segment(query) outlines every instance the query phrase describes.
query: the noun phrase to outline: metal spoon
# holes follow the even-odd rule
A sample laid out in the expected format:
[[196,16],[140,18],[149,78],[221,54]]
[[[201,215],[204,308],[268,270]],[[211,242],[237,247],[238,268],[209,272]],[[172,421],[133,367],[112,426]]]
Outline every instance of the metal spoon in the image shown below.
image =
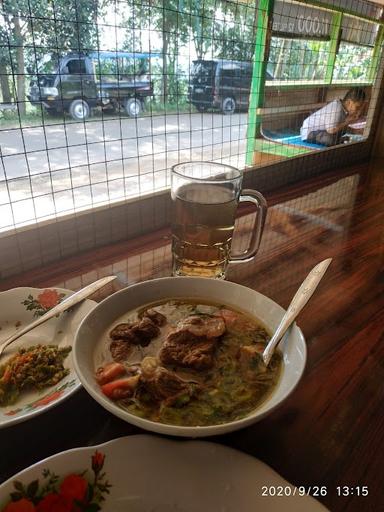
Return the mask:
[[276,330],[265,349],[262,355],[263,360],[266,366],[268,366],[275,348],[278,344],[287,330],[309,300],[320,282],[333,258],[329,258],[319,263],[312,269],[295,294],[288,308]]
[[109,276],[100,279],[90,284],[66,298],[56,306],[51,309],[39,318],[3,341],[0,346],[0,357],[6,347],[20,337],[53,317],[77,304],[85,299],[107,284],[114,280],[118,276]]

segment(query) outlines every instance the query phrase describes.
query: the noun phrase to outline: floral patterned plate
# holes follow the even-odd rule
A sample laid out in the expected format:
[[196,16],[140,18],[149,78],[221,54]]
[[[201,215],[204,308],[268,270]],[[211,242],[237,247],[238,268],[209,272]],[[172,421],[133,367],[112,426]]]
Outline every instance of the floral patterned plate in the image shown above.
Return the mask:
[[[247,512],[260,510],[267,512],[327,512],[326,507],[291,485],[266,465],[253,457],[218,444],[198,441],[176,441],[148,435],[135,435],[114,440],[96,447],[79,448],[60,453],[34,465],[16,475],[0,486],[0,512],[137,512]],[[268,489],[276,490],[275,496]]]
[[[0,342],[53,307],[65,297],[72,294],[72,291],[58,288],[42,289],[23,287],[8,290],[0,293]],[[0,428],[26,420],[56,405],[78,389],[81,385],[78,379],[73,366],[72,353],[69,354],[64,362],[64,367],[70,369],[69,374],[55,385],[40,391],[24,391],[13,405],[5,406],[0,406]],[[54,344],[60,347],[72,346],[76,330],[81,321],[88,312],[96,306],[96,301],[86,300],[69,311],[65,312],[57,317],[51,319],[23,336],[7,348],[0,360],[0,366],[7,362],[8,357],[16,353],[19,348],[40,344]]]

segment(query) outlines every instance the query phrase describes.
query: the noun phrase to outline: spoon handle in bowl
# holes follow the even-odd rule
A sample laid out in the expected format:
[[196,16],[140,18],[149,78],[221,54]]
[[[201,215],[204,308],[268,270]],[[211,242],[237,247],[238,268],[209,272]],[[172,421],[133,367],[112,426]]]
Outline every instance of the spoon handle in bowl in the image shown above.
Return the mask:
[[333,258],[329,258],[319,263],[312,269],[295,294],[288,308],[276,330],[265,349],[262,356],[265,364],[267,367],[269,363],[275,348],[289,327],[307,303],[313,294],[331,262]]

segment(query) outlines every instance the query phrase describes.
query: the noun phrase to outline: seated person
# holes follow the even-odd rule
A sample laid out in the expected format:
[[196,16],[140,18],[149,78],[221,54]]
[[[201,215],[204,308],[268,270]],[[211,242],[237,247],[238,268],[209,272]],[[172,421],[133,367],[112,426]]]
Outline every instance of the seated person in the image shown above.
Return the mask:
[[337,99],[332,101],[322,108],[305,119],[301,128],[301,140],[320,144],[329,147],[340,143],[342,138],[345,134],[349,124],[354,122],[359,118],[365,99],[365,93],[363,89],[355,88],[348,91],[343,100]]

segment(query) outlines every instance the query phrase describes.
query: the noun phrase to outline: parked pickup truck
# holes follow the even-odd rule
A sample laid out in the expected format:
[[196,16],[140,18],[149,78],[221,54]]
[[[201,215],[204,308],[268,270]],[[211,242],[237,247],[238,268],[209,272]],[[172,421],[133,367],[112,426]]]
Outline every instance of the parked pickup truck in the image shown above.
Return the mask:
[[93,54],[70,53],[60,58],[53,56],[46,56],[38,67],[36,75],[32,78],[27,96],[32,105],[42,105],[46,111],[52,114],[68,112],[74,120],[83,120],[89,117],[93,108],[99,108],[117,111],[123,108],[130,117],[138,117],[143,110],[145,98],[153,95],[153,85],[149,77],[145,72],[145,60],[149,60],[152,55],[146,54],[133,54],[125,52],[102,52]]

